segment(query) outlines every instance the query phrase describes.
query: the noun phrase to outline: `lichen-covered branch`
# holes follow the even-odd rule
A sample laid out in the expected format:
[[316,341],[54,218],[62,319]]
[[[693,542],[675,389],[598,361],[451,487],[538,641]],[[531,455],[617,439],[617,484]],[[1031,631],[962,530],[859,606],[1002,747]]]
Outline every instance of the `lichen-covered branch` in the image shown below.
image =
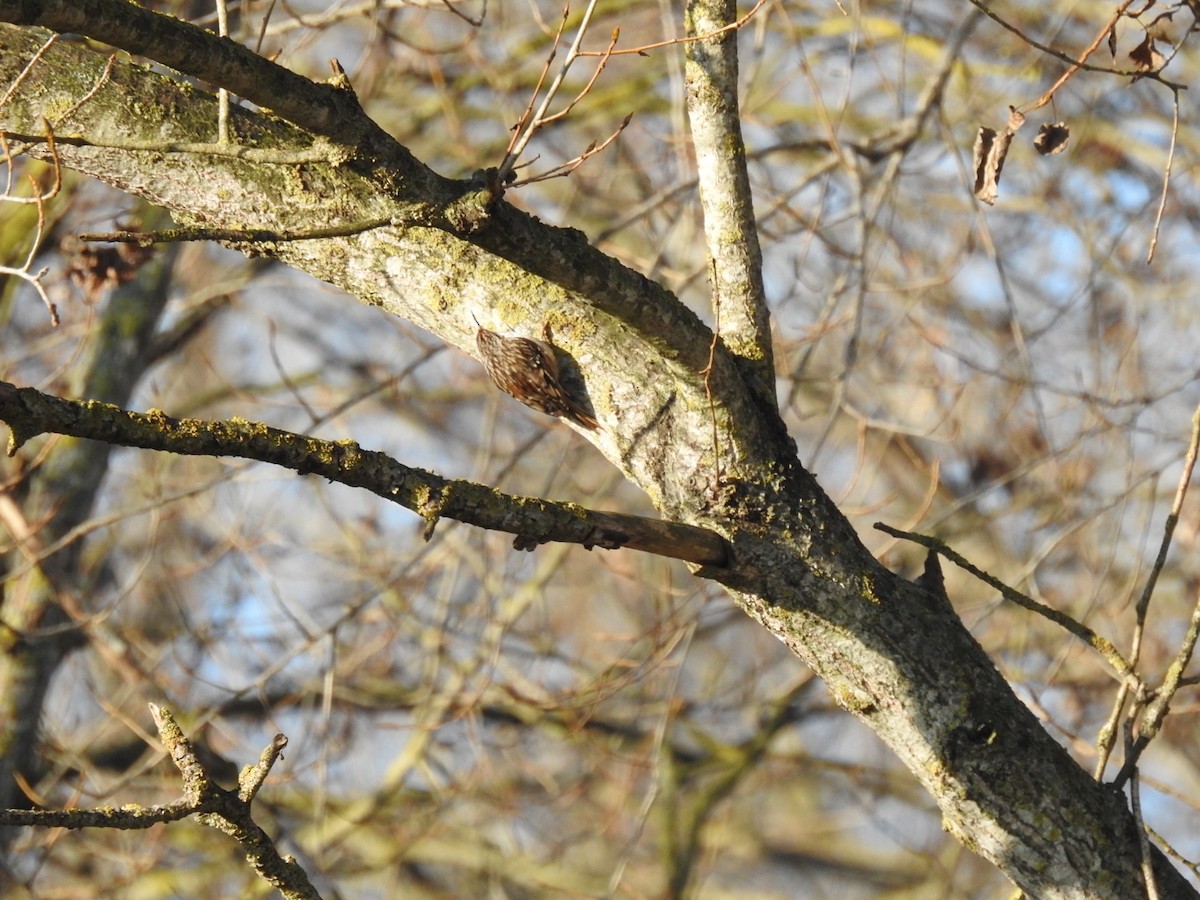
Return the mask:
[[216,421],[171,418],[156,409],[142,415],[94,401],[71,401],[0,381],[0,418],[11,426],[10,455],[37,434],[52,433],[101,441],[109,444],[192,455],[245,458],[269,463],[367,490],[420,514],[427,521],[427,536],[442,517],[517,535],[516,547],[527,549],[552,540],[608,549],[631,548],[709,566],[724,566],[728,560],[726,543],[717,533],[699,527],[616,513],[589,510],[573,504],[509,495],[466,480],[446,479],[426,471],[401,464],[382,452],[366,450],[353,441],[327,441],[239,419]]
[[737,30],[721,30],[738,19],[735,0],[694,0],[687,5],[685,20],[688,36],[713,35],[685,43],[687,106],[697,168],[707,247],[712,266],[710,275],[714,309],[723,342],[739,359],[760,398],[773,407],[775,401],[774,370],[770,321],[762,278],[762,258],[753,206],[738,101]]
[[408,154],[362,111],[353,92],[333,84],[319,84],[270,61],[239,44],[174,17],[162,15],[121,0],[0,0],[0,19],[19,25],[36,25],[61,33],[79,33],[140,56],[145,56],[216,85],[220,85],[291,122],[350,146],[362,146],[371,153]]
[[145,829],[157,824],[174,822],[196,814],[200,822],[232,836],[241,844],[247,858],[258,874],[291,900],[320,900],[320,896],[299,864],[282,856],[269,836],[251,817],[250,802],[288,742],[284,736],[278,734],[263,751],[257,764],[245,767],[239,791],[225,790],[215,783],[169,709],[151,703],[150,710],[164,748],[183,778],[183,796],[172,804],[149,806],[128,805],[118,808],[44,810],[0,809],[0,825],[77,829],[98,827],[125,830]]

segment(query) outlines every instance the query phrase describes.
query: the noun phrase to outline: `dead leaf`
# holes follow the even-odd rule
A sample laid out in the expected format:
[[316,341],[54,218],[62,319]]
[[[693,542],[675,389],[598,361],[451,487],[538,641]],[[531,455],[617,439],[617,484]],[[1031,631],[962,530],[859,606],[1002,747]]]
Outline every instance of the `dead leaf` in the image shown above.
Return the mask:
[[1064,122],[1048,123],[1042,125],[1037,136],[1034,141],[1034,147],[1041,156],[1058,154],[1065,150],[1070,138],[1070,129]]
[[102,246],[90,244],[80,244],[72,240],[68,249],[73,251],[67,263],[66,271],[71,280],[81,287],[87,302],[95,302],[103,292],[133,279],[140,267],[152,257],[155,248],[143,248],[133,244],[124,243]]
[[1026,117],[1014,107],[1010,106],[1008,124],[1004,132],[1000,133],[983,125],[979,129],[973,151],[974,193],[977,198],[990,205],[994,205],[998,195],[998,184],[1003,166],[1014,135],[1024,123]]
[[1165,57],[1156,50],[1153,38],[1148,33],[1140,45],[1129,53],[1129,58],[1140,72],[1152,72],[1161,69],[1165,62]]
[[974,193],[977,198],[990,205],[994,205],[998,195],[998,184],[1003,165],[1012,139],[1012,134],[1006,130],[1003,134],[982,125],[978,131],[973,153],[973,165],[975,177]]

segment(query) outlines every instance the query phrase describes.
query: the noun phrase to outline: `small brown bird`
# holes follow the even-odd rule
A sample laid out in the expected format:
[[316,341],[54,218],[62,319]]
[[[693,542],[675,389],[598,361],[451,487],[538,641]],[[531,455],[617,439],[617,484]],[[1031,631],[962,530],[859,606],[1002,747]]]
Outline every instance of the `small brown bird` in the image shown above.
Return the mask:
[[508,394],[531,408],[555,417],[567,417],[587,430],[598,430],[598,422],[564,389],[559,380],[559,366],[553,347],[546,342],[522,337],[505,337],[484,328],[476,321],[477,329],[476,341],[481,360],[495,385]]

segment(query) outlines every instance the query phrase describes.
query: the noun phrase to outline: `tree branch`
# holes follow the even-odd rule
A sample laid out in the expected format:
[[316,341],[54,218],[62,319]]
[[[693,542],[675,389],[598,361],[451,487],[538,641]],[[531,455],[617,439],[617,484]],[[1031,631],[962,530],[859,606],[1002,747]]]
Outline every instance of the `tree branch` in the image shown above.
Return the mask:
[[706,566],[725,567],[729,562],[727,545],[720,535],[708,529],[625,514],[589,510],[574,504],[510,495],[465,480],[449,479],[401,464],[382,452],[365,450],[353,441],[327,441],[242,420],[213,421],[171,418],[154,409],[144,415],[94,401],[71,401],[0,381],[0,418],[11,426],[9,456],[31,438],[44,433],[61,434],[118,445],[190,455],[245,458],[273,464],[367,490],[418,513],[427,521],[427,538],[441,516],[518,536],[513,545],[522,550],[553,541],[607,549],[630,548]]
[[238,841],[255,871],[290,900],[321,900],[302,867],[281,855],[268,834],[250,816],[250,803],[287,743],[287,738],[278,733],[260,755],[259,762],[243,769],[238,791],[227,791],[217,785],[169,710],[151,703],[150,710],[165,750],[182,775],[184,796],[171,804],[150,806],[131,805],[120,808],[42,810],[0,809],[0,824],[10,826],[52,827],[74,829],[102,827],[124,830],[136,830],[197,815],[201,823],[226,833]]
[[0,20],[22,25],[38,25],[60,33],[82,34],[225,88],[295,124],[343,144],[386,155],[403,154],[409,163],[415,162],[408,151],[390,137],[364,113],[348,86],[316,83],[262,57],[246,47],[187,22],[148,10],[123,0],[0,0]]
[[320,896],[309,880],[307,874],[294,860],[282,856],[269,836],[252,818],[250,812],[251,793],[244,793],[251,782],[261,783],[287,743],[285,736],[277,735],[263,752],[258,763],[247,768],[242,777],[245,784],[240,792],[225,791],[215,783],[197,756],[195,750],[167,708],[150,703],[150,710],[164,748],[182,775],[184,786],[184,800],[191,803],[201,823],[221,831],[237,840],[257,874],[278,889],[287,900],[320,900]]
[[704,40],[690,40],[685,44],[687,107],[696,161],[708,251],[712,267],[711,276],[714,308],[724,342],[741,361],[757,394],[772,409],[775,405],[774,365],[769,316],[762,279],[762,261],[741,129],[737,92],[738,78],[737,31],[727,27],[738,20],[735,0],[691,0],[684,15],[688,37],[712,35]]

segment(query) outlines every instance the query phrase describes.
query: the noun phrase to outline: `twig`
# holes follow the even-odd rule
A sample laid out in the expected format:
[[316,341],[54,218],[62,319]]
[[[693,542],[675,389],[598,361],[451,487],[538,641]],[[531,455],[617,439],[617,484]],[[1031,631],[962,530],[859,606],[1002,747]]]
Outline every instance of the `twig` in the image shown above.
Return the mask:
[[247,859],[259,876],[279,890],[287,900],[320,900],[320,896],[303,869],[293,860],[282,856],[271,839],[250,815],[250,801],[287,742],[283,735],[277,735],[260,756],[259,763],[242,771],[239,792],[226,791],[217,785],[197,757],[193,747],[168,709],[151,703],[150,710],[164,748],[182,776],[185,802],[190,802],[201,823],[231,836],[240,844]]
[[1087,60],[1105,40],[1127,9],[1132,4],[1133,0],[1124,0],[1097,34],[1092,42],[1072,64],[1067,71],[1032,105],[1020,111],[1029,112],[1042,108],[1051,101],[1056,91],[1086,64]]
[[487,14],[487,0],[483,0],[481,14],[476,18],[472,18],[458,8],[458,6],[450,0],[441,0],[442,4],[446,10],[474,27],[478,28],[482,27],[485,18]]
[[34,67],[56,41],[59,35],[54,34],[41,46],[18,75],[0,99],[0,107],[4,106],[11,98]]
[[1192,659],[1200,633],[1200,596],[1198,596],[1193,608],[1187,629],[1176,654],[1170,665],[1159,689],[1143,715],[1140,730],[1140,737],[1148,742],[1156,736],[1169,709],[1170,703],[1181,686],[1183,672]]
[[1155,217],[1152,235],[1146,260],[1147,265],[1152,263],[1157,245],[1162,218],[1165,210],[1172,169],[1176,151],[1179,120],[1179,92],[1177,88],[1172,88],[1173,98],[1173,119],[1168,156],[1163,177],[1163,185],[1159,203]]
[[1098,652],[1109,664],[1122,681],[1129,679],[1137,681],[1136,673],[1130,663],[1125,660],[1113,644],[1086,626],[1063,613],[1037,601],[1020,592],[975,566],[938,538],[899,530],[882,523],[875,523],[874,528],[894,537],[905,539],[930,549],[999,591],[1004,598],[1059,625]]
[[[1155,561],[1136,607],[1136,619],[1131,651],[1131,664],[1136,667],[1139,660],[1149,603],[1167,556],[1200,449],[1200,407],[1196,408],[1192,420],[1192,431],[1183,469],[1170,512],[1164,524],[1164,534]],[[1164,697],[1159,697],[1152,712],[1148,709],[1142,732],[1115,779],[1115,783],[1122,783],[1131,773],[1142,750],[1157,731],[1170,699],[1181,683],[1180,677],[1194,647],[1199,606],[1193,609],[1192,623],[1161,690],[1169,693]],[[1129,697],[1130,685],[1123,684],[1114,701],[1112,712],[1097,737],[1097,764],[1094,770],[1094,778],[1100,780],[1114,746],[1119,718]],[[1139,693],[1129,715],[1133,717],[1144,700]],[[1150,726],[1149,736],[1145,730],[1146,724]]]
[[609,45],[601,55],[596,67],[587,83],[571,101],[560,111],[551,115],[545,115],[540,119],[539,127],[543,127],[548,124],[566,117],[570,112],[590,91],[612,56],[612,52],[619,38],[619,27],[612,32]]
[[549,67],[556,54],[566,22],[567,11],[564,11],[563,22],[555,38],[548,58],[525,113],[519,121],[513,139],[498,168],[499,183],[504,184],[510,181],[517,162],[533,137],[544,125],[565,115],[590,91],[597,77],[611,55],[619,32],[614,30],[609,46],[601,55],[601,60],[588,83],[562,111],[553,115],[548,115],[549,108],[562,86],[570,67],[581,55],[580,47],[588,28],[598,0],[589,0],[574,39],[558,72],[548,87],[541,103],[534,112],[530,113]]
[[1135,772],[1130,784],[1130,801],[1141,853],[1141,866],[1146,889],[1146,900],[1159,900],[1159,894],[1153,868],[1153,858],[1148,835],[1146,831],[1142,810],[1140,794],[1140,780]]
[[116,61],[116,54],[110,54],[100,76],[90,90],[82,96],[65,111],[60,115],[56,116],[56,120],[60,123],[67,121],[70,117],[92,99],[108,83]]
[[[1018,37],[1024,42],[1032,47],[1080,69],[1124,76],[1132,76],[1145,73],[1120,70],[1109,67],[1097,66],[1086,63],[1086,57],[1079,61],[1067,53],[1040,42],[1028,36],[1016,26],[1003,19],[981,0],[970,0],[970,2],[995,22]],[[1101,33],[1100,41],[1106,36],[1107,31]],[[1125,7],[1130,4],[1127,0]]]
[[1192,432],[1182,471],[1171,510],[1164,524],[1164,533],[1156,559],[1136,607],[1136,623],[1131,655],[1131,664],[1136,665],[1140,657],[1141,644],[1149,604],[1159,576],[1162,572],[1190,483],[1200,447],[1200,405],[1192,416]]
[[612,143],[628,126],[634,113],[629,113],[615,132],[598,145],[594,142],[587,147],[585,151],[573,159],[563,163],[543,173],[515,182],[513,186],[519,186],[555,178],[568,176],[577,169],[587,159],[600,153]]
[[278,733],[261,753],[258,763],[242,770],[238,792],[227,791],[218,786],[198,758],[193,746],[167,708],[150,703],[150,711],[165,750],[183,778],[183,796],[173,803],[154,806],[129,805],[118,808],[47,810],[0,810],[0,824],[12,826],[21,825],[36,827],[142,829],[196,815],[200,822],[236,838],[256,872],[290,900],[321,900],[301,866],[281,855],[268,835],[251,817],[250,804],[287,743],[287,738]]
[[715,400],[712,389],[711,380],[714,370],[716,349],[720,340],[721,326],[721,311],[720,286],[715,273],[715,262],[710,259],[711,280],[713,287],[714,326],[709,351],[707,365],[697,373],[703,376],[706,396],[711,418],[714,469],[712,487],[713,499],[717,498],[721,489],[723,474],[719,450],[719,434]]
[[11,193],[13,170],[13,155],[7,139],[12,136],[0,131],[0,151],[3,155],[8,174],[4,193],[0,195],[0,200],[14,204],[37,205],[56,196],[60,192],[62,181],[61,164],[56,147],[56,140],[49,122],[43,118],[46,132],[42,139],[47,145],[51,158],[54,176],[53,184],[49,191],[43,192],[34,179],[30,178],[34,188],[33,193],[28,197],[16,196]]
[[230,229],[199,227],[169,229],[151,232],[124,231],[101,233],[84,233],[79,235],[80,240],[86,242],[101,242],[128,243],[147,248],[157,243],[169,243],[199,241],[215,241],[256,243],[273,242],[288,242],[346,237],[395,224],[396,220],[392,217],[366,220],[359,222],[300,231],[263,229]]
[[[649,50],[707,40],[729,31],[737,30],[744,26],[766,4],[771,0],[757,0],[754,6],[742,16],[734,21],[721,27],[702,34],[680,37],[620,50],[615,50],[607,54],[611,56],[635,55],[646,55]],[[581,51],[579,56],[595,56],[600,55],[600,51]]]
[[281,733],[275,735],[270,744],[261,753],[258,763],[243,769],[239,776],[239,786],[238,797],[244,802],[249,803],[257,794],[274,764],[282,756],[282,752],[288,743],[287,737]]
[[[331,146],[325,146],[319,142],[311,147],[294,150],[254,148],[236,144],[224,145],[208,142],[170,142],[129,140],[97,141],[75,136],[61,136],[56,138],[58,144],[89,148],[113,149],[129,152],[148,152],[157,154],[186,153],[231,158],[258,163],[288,166],[309,163],[339,164],[346,156]],[[7,137],[28,146],[43,143],[45,137],[8,131]]]
[[46,130],[45,139],[53,166],[53,182],[49,191],[43,191],[35,178],[30,174],[29,179],[31,190],[31,197],[16,197],[11,194],[13,174],[13,160],[11,151],[5,135],[0,132],[0,145],[7,171],[5,192],[0,197],[0,202],[24,204],[35,204],[37,213],[37,223],[26,259],[20,267],[0,266],[0,275],[9,275],[22,279],[32,286],[48,310],[52,326],[57,327],[60,322],[56,306],[50,298],[42,282],[49,269],[44,267],[34,273],[32,266],[40,249],[46,228],[45,201],[53,198],[59,193],[62,183],[61,165],[55,144],[54,134],[49,122],[43,118]]
[[513,133],[501,164],[500,169],[503,173],[506,162],[510,172],[520,154],[514,153],[514,149],[525,133],[526,126],[533,117],[533,109],[553,61],[556,57],[563,33],[565,29],[569,15],[569,7],[564,7],[563,14],[548,54],[526,107],[517,123],[513,128]]
[[[229,91],[224,87],[218,87],[217,95],[218,107],[218,134],[217,143],[225,145],[230,143],[229,129],[230,117],[230,98]],[[218,36],[222,38],[229,38],[227,0],[216,0],[218,31]]]

